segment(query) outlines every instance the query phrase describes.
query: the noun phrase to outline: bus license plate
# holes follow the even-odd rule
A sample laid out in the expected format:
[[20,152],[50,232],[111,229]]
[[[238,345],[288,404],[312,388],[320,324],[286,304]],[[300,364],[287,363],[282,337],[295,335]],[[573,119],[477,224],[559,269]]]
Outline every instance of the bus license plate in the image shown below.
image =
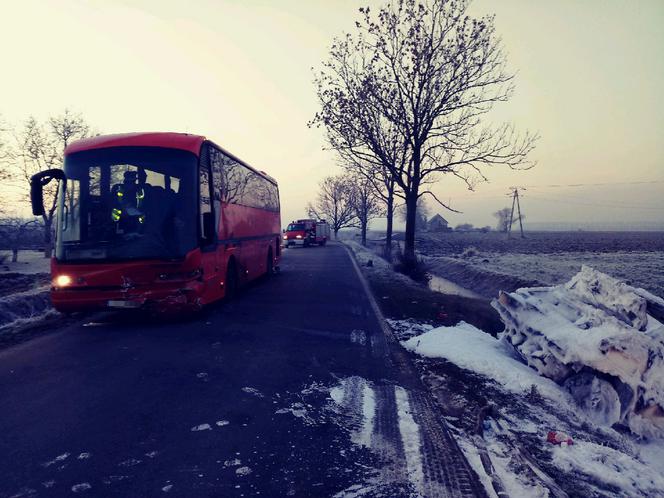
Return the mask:
[[113,300],[109,300],[107,303],[108,307],[115,308],[139,308],[142,303],[138,301],[133,301]]

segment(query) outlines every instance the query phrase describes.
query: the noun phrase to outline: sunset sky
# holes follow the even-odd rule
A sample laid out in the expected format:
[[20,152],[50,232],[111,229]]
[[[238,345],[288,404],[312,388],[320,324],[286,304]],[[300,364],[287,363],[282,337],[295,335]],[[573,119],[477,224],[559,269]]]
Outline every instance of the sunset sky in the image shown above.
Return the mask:
[[[41,119],[69,108],[84,115],[88,122],[104,133],[136,131],[182,131],[206,135],[246,161],[276,177],[280,184],[283,222],[303,216],[306,203],[314,198],[319,179],[338,171],[334,154],[324,150],[324,132],[305,126],[317,110],[312,69],[319,67],[334,36],[353,29],[358,7],[383,3],[352,0],[303,1],[299,0],[198,1],[194,2],[67,0],[49,2],[26,0],[19,2],[3,1],[0,19],[0,45],[3,49],[0,83],[0,115],[9,123],[20,123],[31,114]],[[434,211],[439,211],[452,223],[496,224],[491,213],[508,204],[507,187],[514,185],[527,186],[522,203],[528,222],[664,222],[664,1],[576,1],[476,0],[470,8],[473,15],[496,14],[496,26],[507,50],[509,65],[518,73],[515,98],[497,108],[491,119],[512,122],[522,130],[538,131],[542,137],[534,154],[538,166],[523,173],[497,167],[486,172],[491,181],[470,192],[456,179],[443,177],[434,190],[464,214],[448,214],[430,203]],[[550,185],[585,184],[577,187],[546,187]]]

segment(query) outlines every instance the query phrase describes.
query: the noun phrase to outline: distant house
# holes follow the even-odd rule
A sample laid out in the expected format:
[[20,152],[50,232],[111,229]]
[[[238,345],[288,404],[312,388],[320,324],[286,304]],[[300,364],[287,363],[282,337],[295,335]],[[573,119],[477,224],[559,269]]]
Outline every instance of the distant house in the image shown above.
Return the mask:
[[440,214],[435,214],[427,223],[427,230],[431,232],[439,232],[451,230],[448,225],[448,221],[443,218]]

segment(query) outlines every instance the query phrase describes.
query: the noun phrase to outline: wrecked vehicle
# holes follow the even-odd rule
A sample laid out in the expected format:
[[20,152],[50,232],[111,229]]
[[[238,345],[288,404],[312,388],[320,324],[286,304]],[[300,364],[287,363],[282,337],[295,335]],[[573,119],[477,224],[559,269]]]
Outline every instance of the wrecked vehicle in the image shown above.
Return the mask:
[[506,327],[500,338],[509,343],[521,359],[540,374],[553,380],[567,389],[590,418],[597,424],[627,428],[635,434],[648,438],[664,438],[664,325],[664,300],[588,267],[584,267],[568,283],[550,287],[523,288],[511,293],[501,292],[491,305],[498,311]]

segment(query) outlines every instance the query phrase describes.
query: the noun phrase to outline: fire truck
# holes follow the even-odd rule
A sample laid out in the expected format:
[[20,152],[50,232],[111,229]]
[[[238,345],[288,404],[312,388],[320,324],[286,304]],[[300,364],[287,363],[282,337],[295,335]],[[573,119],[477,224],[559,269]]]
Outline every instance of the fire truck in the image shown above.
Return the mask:
[[287,246],[300,245],[307,247],[313,244],[324,246],[329,238],[330,230],[328,223],[324,220],[303,219],[290,222],[283,234],[283,244]]

